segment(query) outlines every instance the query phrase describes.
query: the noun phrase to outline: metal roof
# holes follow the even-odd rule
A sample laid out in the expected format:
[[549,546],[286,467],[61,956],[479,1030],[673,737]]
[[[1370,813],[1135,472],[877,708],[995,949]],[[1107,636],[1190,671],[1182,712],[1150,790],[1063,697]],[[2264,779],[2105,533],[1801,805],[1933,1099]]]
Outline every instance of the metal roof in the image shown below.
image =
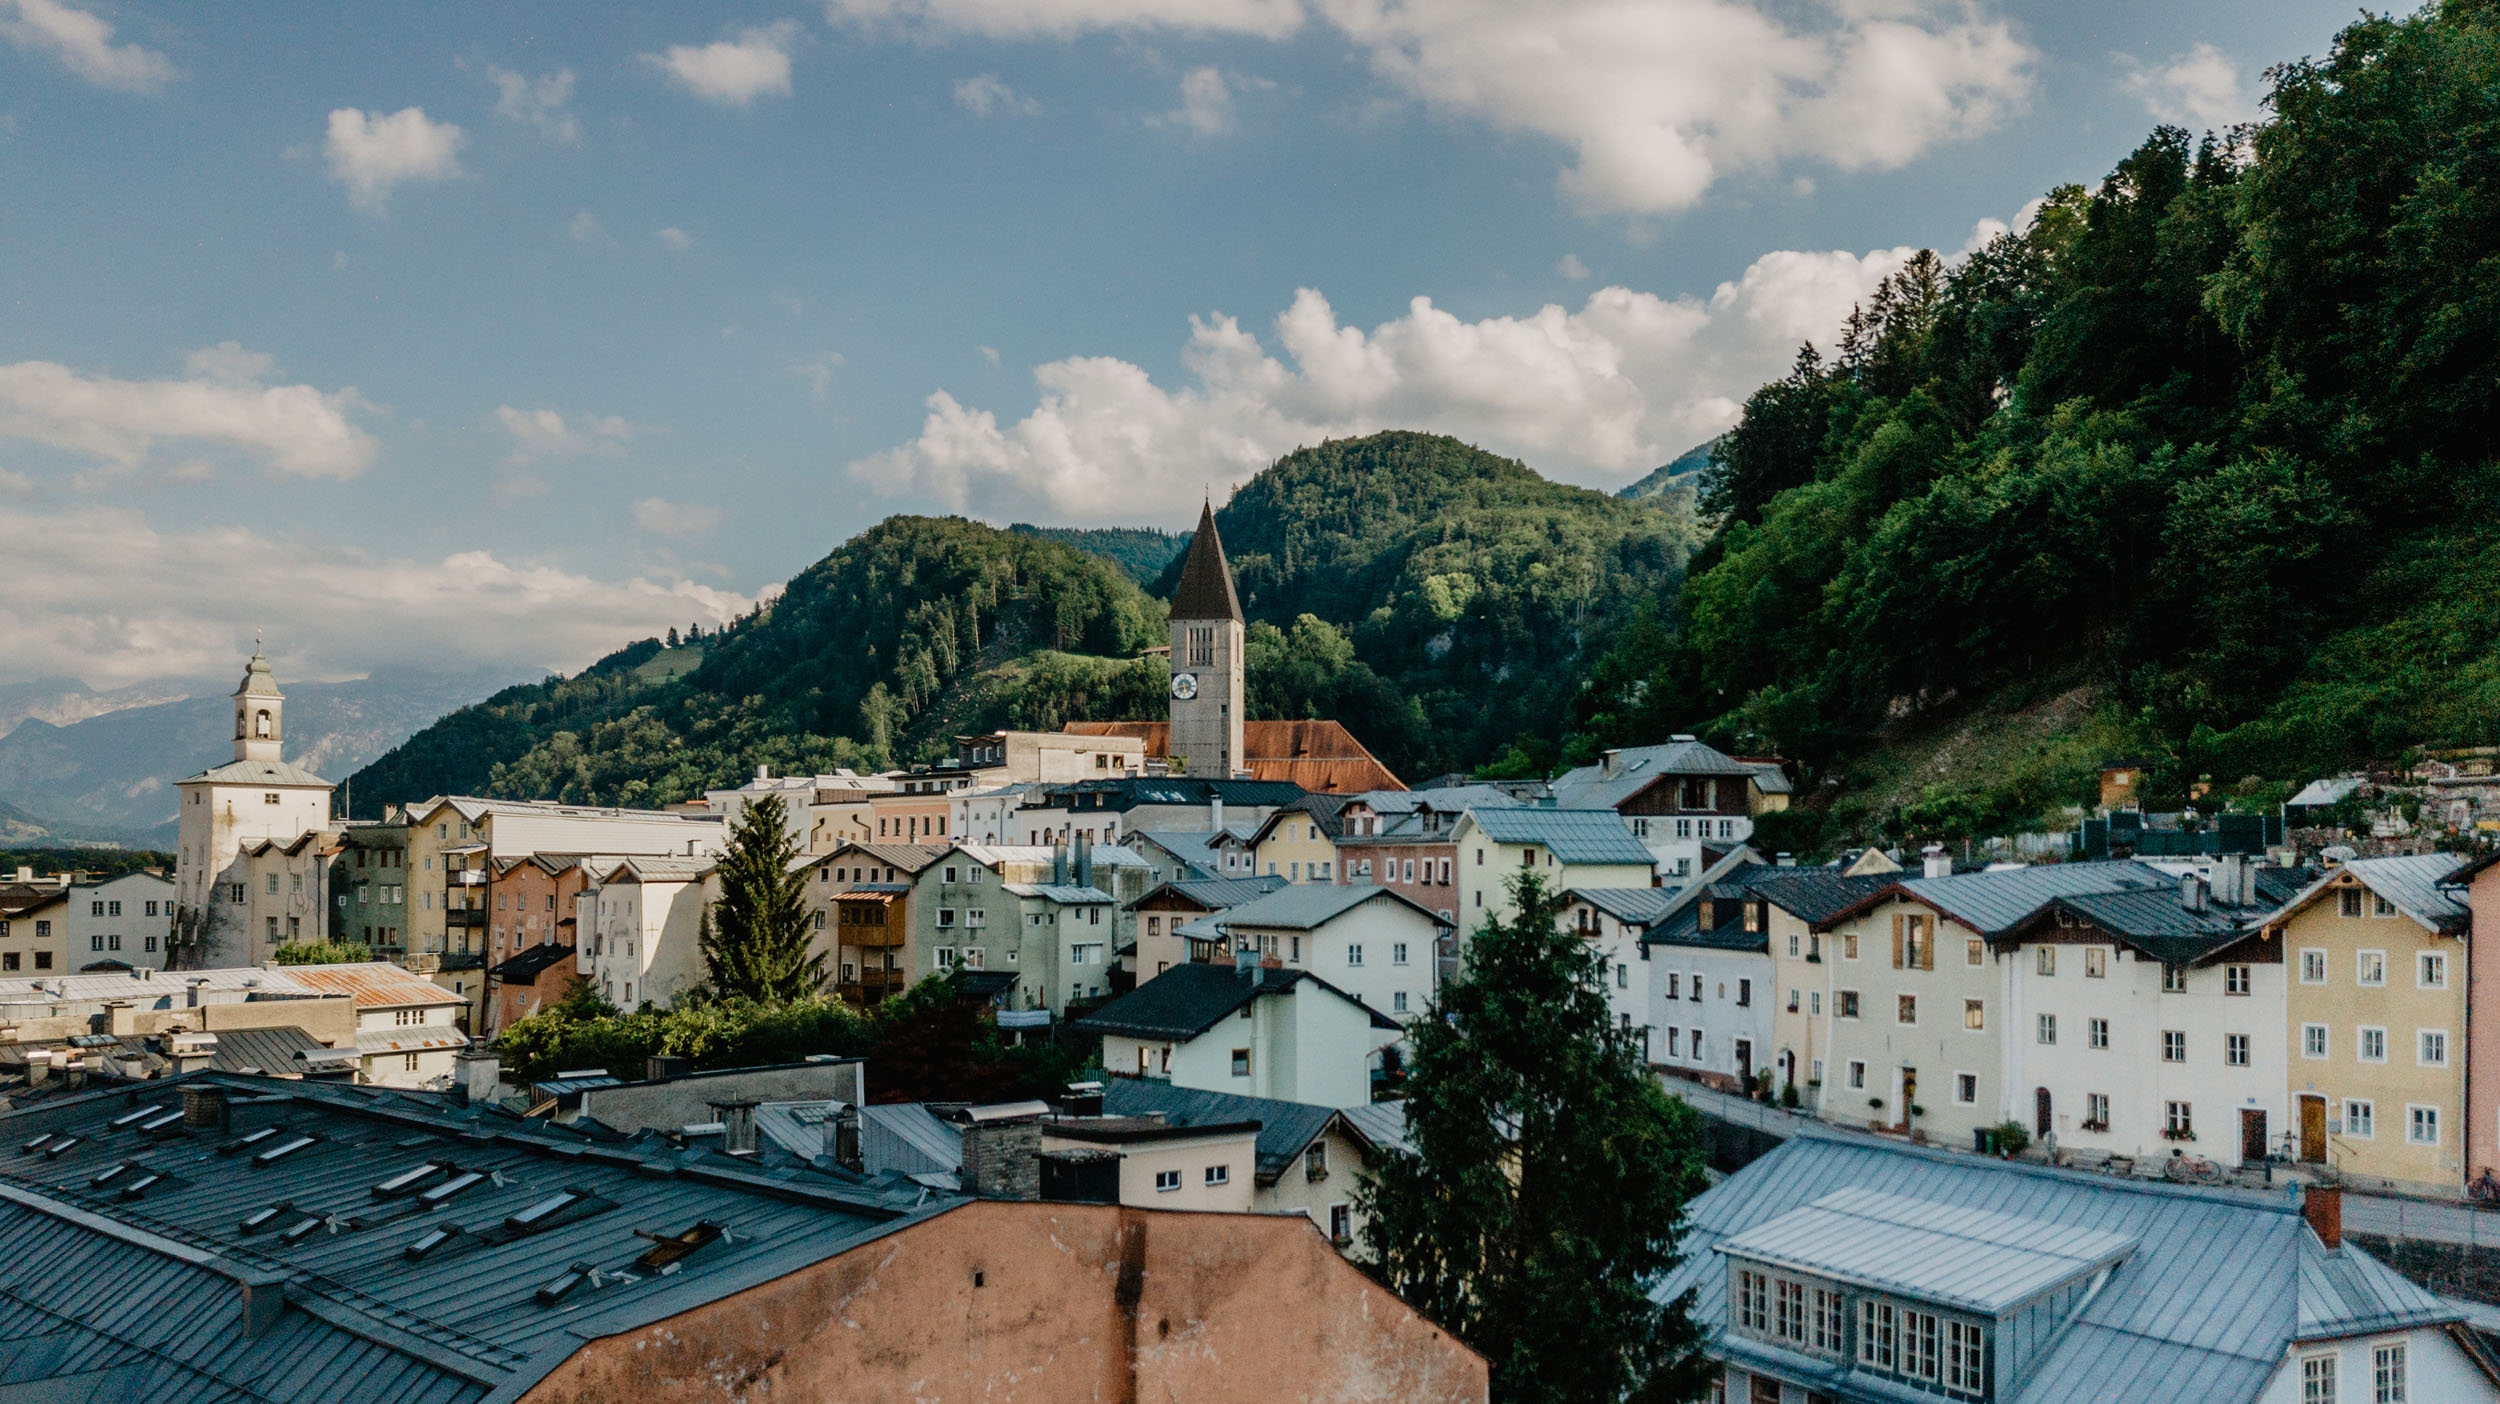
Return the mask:
[[1062,905],[1085,905],[1108,904],[1115,900],[1112,895],[1096,887],[1067,884],[1033,883],[1003,883],[1004,890],[1019,896],[1036,897]]
[[[13,1398],[451,1403],[519,1395],[588,1339],[633,1330],[771,1280],[944,1211],[959,1199],[913,1209],[910,1196],[853,1177],[795,1171],[776,1176],[706,1150],[676,1151],[657,1139],[599,1145],[524,1128],[501,1113],[458,1109],[446,1098],[365,1087],[201,1073],[46,1102],[0,1120],[18,1143],[46,1134],[71,1143],[60,1155],[15,1155],[0,1161],[0,1331]],[[142,1107],[179,1108],[181,1087],[204,1083],[228,1091],[231,1126],[206,1133],[112,1121]],[[660,1274],[634,1266],[651,1245],[634,1230],[676,1234],[706,1219],[732,1230]],[[248,1336],[238,1326],[244,1283],[284,1284],[284,1302],[266,1331]],[[422,1173],[417,1185],[450,1191],[434,1203],[377,1185],[435,1161],[452,1165]],[[601,1269],[550,1305],[536,1296],[576,1262]],[[581,1197],[530,1227],[512,1218],[563,1190]],[[418,1260],[405,1251],[449,1223],[464,1227]],[[94,1177],[123,1162],[136,1167],[99,1187]],[[164,1177],[131,1199],[139,1174]]]
[[326,1046],[302,1029],[293,1025],[258,1029],[230,1029],[216,1031],[211,1067],[221,1071],[240,1072],[256,1069],[265,1073],[291,1072],[297,1069],[296,1055],[300,1052],[318,1054],[329,1051]]
[[1261,994],[1283,994],[1306,981],[1366,1012],[1375,1028],[1397,1029],[1399,1025],[1307,970],[1263,968],[1245,972],[1230,965],[1185,962],[1144,981],[1134,989],[1069,1025],[1078,1032],[1186,1041],[1199,1036]]
[[1611,750],[1599,763],[1570,770],[1550,782],[1557,805],[1567,808],[1613,808],[1666,776],[1755,776],[1757,768],[1696,740],[1686,740],[1659,745]]
[[548,969],[577,955],[575,946],[543,943],[525,948],[515,955],[492,967],[488,973],[497,980],[508,983],[533,984]]
[[1406,907],[1437,926],[1452,924],[1390,888],[1370,885],[1299,883],[1285,886],[1220,912],[1225,927],[1264,927],[1294,930],[1313,930],[1377,899]]
[[2134,1249],[2137,1240],[2127,1234],[1853,1187],[1837,1190],[1721,1242],[1717,1250],[1880,1290],[1938,1302],[1987,1315],[1999,1315],[2079,1277],[2112,1265]]
[[1250,901],[1287,885],[1287,879],[1274,874],[1229,878],[1215,877],[1176,879],[1159,885],[1130,904],[1128,909],[1137,910],[1148,900],[1167,892],[1182,897],[1212,911],[1218,911]]
[[362,1057],[468,1048],[470,1041],[469,1036],[451,1024],[436,1025],[414,1025],[362,1030],[357,1034],[356,1047]]
[[2135,860],[2107,860],[2038,866],[1935,877],[1901,877],[1858,905],[1866,905],[1895,889],[1986,936],[2001,935],[2055,899],[2080,893],[2175,888],[2176,879]]
[[1202,503],[1202,517],[1194,534],[1169,609],[1169,617],[1176,621],[1212,620],[1239,623],[1244,619],[1222,543],[1212,512],[1211,501]]
[[1463,822],[1470,822],[1496,843],[1540,845],[1550,849],[1560,862],[1575,864],[1630,864],[1647,866],[1655,862],[1652,854],[1634,837],[1622,817],[1609,808],[1550,808],[1522,806],[1506,808],[1471,809]]
[[286,975],[302,988],[315,993],[349,995],[358,1009],[467,1004],[466,999],[387,961],[282,967],[269,973]]
[[962,1161],[962,1129],[939,1118],[923,1103],[864,1106],[859,1109],[861,1168],[870,1173],[890,1170],[907,1175],[959,1174]]
[[1406,1104],[1402,1099],[1343,1109],[1341,1114],[1364,1139],[1377,1149],[1402,1152],[1413,1149],[1408,1138]]
[[308,770],[285,761],[237,760],[209,768],[182,781],[177,784],[214,783],[331,789],[334,784]]
[[1881,873],[1847,876],[1832,868],[1771,868],[1747,875],[1747,885],[1765,900],[1811,925],[1829,920],[1840,912],[1896,881],[1897,874]]
[[2050,908],[2070,913],[2153,959],[2175,965],[2194,963],[2214,951],[2236,942],[2269,909],[2254,904],[2245,906],[2210,902],[2200,911],[2186,908],[2175,886],[2168,890],[2134,890],[2079,894],[2054,900]]
[[2314,779],[2286,802],[2286,806],[2313,807],[2331,806],[2350,796],[2360,788],[2365,781],[2357,777]]
[[1581,901],[1626,923],[1646,925],[1659,921],[1670,911],[1676,891],[1655,887],[1631,888],[1575,888],[1564,894],[1566,900]]
[[1115,1074],[1105,1083],[1104,1112],[1118,1117],[1158,1116],[1174,1127],[1217,1126],[1256,1121],[1260,1126],[1254,1149],[1257,1178],[1271,1184],[1287,1171],[1339,1115],[1336,1109],[1289,1101],[1177,1087],[1167,1082]]
[[2350,860],[2325,874],[2288,901],[2269,920],[2283,920],[2313,902],[2343,873],[2348,873],[2424,927],[2436,931],[2457,931],[2470,922],[2470,912],[2453,889],[2441,885],[2465,862],[2460,855],[2448,853]]
[[1662,1300],[1692,1289],[1694,1317],[1731,1361],[1762,1358],[1791,1378],[1855,1397],[1903,1398],[1854,1375],[1844,1362],[1820,1362],[1727,1334],[1726,1263],[1713,1249],[1837,1190],[1849,1189],[2131,1238],[2137,1244],[2019,1379],[1998,1379],[1994,1398],[2007,1404],[2255,1404],[2295,1340],[2334,1337],[2341,1310],[2383,1310],[2389,1323],[2430,1324],[2459,1319],[2456,1312],[2388,1274],[2354,1246],[2327,1251],[2283,1195],[2173,1187],[1972,1157],[1809,1127],[1692,1202],[1683,1261],[1652,1292]]

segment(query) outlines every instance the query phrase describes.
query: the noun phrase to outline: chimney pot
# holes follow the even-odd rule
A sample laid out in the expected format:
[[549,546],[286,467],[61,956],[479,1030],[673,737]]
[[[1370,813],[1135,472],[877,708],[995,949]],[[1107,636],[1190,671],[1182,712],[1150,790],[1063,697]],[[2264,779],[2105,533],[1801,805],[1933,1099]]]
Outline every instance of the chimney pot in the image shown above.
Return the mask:
[[227,1099],[225,1089],[217,1086],[187,1086],[182,1089],[183,1125],[193,1129],[222,1129],[227,1122]]
[[754,1114],[758,1102],[753,1099],[734,1099],[709,1104],[723,1126],[722,1151],[733,1156],[752,1156],[759,1146]]
[[2332,1251],[2341,1247],[2341,1188],[2335,1186],[2313,1185],[2306,1189],[2303,1200],[2304,1217],[2326,1248]]

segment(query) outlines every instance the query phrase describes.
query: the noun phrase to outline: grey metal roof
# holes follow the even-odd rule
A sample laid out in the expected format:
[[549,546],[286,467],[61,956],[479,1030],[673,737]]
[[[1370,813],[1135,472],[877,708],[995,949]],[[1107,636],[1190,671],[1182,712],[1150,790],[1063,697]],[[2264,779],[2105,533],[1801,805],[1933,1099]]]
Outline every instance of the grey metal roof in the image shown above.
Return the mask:
[[[1641,937],[1643,945],[1669,945],[1721,950],[1762,951],[1768,948],[1768,922],[1760,923],[1749,932],[1744,924],[1744,906],[1759,898],[1741,883],[1719,882],[1698,885],[1678,892],[1664,915],[1648,927]],[[1708,901],[1710,924],[1702,925],[1704,901]]]
[[1440,927],[1452,924],[1390,888],[1370,885],[1301,883],[1290,884],[1221,911],[1221,920],[1227,928],[1247,926],[1311,931],[1365,904],[1380,900],[1407,908]]
[[2424,927],[2437,931],[2458,931],[2470,921],[2470,912],[2454,890],[2441,885],[2465,862],[2460,855],[2448,853],[2350,860],[2320,877],[2287,902],[2274,919],[2284,918],[2316,899],[2339,873],[2347,872]]
[[1287,879],[1276,874],[1228,878],[1214,877],[1177,879],[1161,884],[1128,905],[1132,911],[1140,907],[1147,901],[1165,892],[1176,894],[1213,911],[1219,911],[1243,904],[1287,885]]
[[[771,1280],[931,1216],[961,1200],[908,1208],[916,1197],[851,1177],[795,1172],[776,1176],[708,1151],[675,1151],[656,1139],[601,1145],[526,1129],[500,1113],[455,1110],[448,1098],[362,1087],[202,1073],[47,1102],[0,1118],[0,1133],[22,1144],[40,1134],[74,1141],[62,1154],[15,1154],[0,1161],[0,1346],[12,1398],[82,1398],[99,1370],[117,1370],[105,1398],[398,1404],[517,1395],[590,1338],[632,1330]],[[205,1083],[228,1090],[231,1127],[207,1134],[112,1121],[143,1107],[179,1108],[181,1087]],[[668,1276],[631,1268],[651,1245],[633,1230],[677,1233],[702,1220],[730,1225],[732,1235],[688,1255]],[[438,1160],[479,1176],[436,1204],[374,1193],[383,1181]],[[237,1328],[243,1281],[284,1282],[285,1304],[265,1333],[247,1337]],[[566,1189],[585,1197],[535,1232],[512,1232],[509,1217]],[[543,1306],[535,1294],[573,1263],[590,1263],[607,1275]],[[402,1251],[447,1222],[467,1228],[418,1261]],[[129,1200],[123,1187],[145,1172],[164,1177]],[[248,1230],[247,1218],[281,1204],[287,1210]],[[136,1167],[99,1186],[95,1177],[123,1162]],[[424,1183],[448,1188],[452,1171],[435,1171]]]
[[962,1129],[939,1118],[922,1103],[865,1106],[860,1109],[860,1147],[863,1169],[870,1173],[891,1170],[908,1175],[959,1173],[962,1161]]
[[2426,1325],[2460,1318],[2423,1292],[2408,1293],[2356,1247],[2327,1251],[2284,1196],[2148,1184],[1918,1148],[1810,1127],[1692,1202],[1683,1263],[1653,1290],[1663,1299],[1692,1288],[1695,1317],[1730,1360],[1759,1359],[1791,1378],[1855,1398],[1904,1398],[1853,1374],[1844,1363],[1819,1362],[1727,1335],[1726,1262],[1713,1249],[1839,1189],[1852,1189],[2132,1238],[2136,1245],[2020,1379],[1999,1379],[1994,1397],[2008,1404],[2255,1404],[2295,1340],[2338,1334],[2329,1326],[2346,1307],[2385,1308],[2391,1321]]
[[2137,1239],[2126,1234],[1848,1186],[1724,1240],[1718,1250],[1859,1285],[1935,1301],[1987,1315],[1999,1315],[2076,1278],[2111,1265],[2134,1249]]
[[1654,746],[1624,748],[1610,752],[1599,763],[1567,771],[1552,782],[1552,792],[1558,805],[1567,808],[1613,808],[1666,776],[1754,776],[1755,768],[1699,741],[1680,741]]
[[1269,1184],[1291,1169],[1307,1147],[1339,1116],[1335,1109],[1288,1101],[1177,1087],[1169,1083],[1115,1074],[1105,1083],[1104,1110],[1109,1115],[1127,1117],[1158,1116],[1175,1127],[1213,1126],[1252,1121],[1261,1123],[1254,1150],[1257,1178]]
[[1343,1109],[1342,1115],[1363,1138],[1376,1148],[1393,1151],[1407,1151],[1412,1149],[1408,1136],[1405,1101],[1392,1100]]
[[1847,876],[1832,868],[1784,868],[1776,866],[1748,875],[1748,887],[1773,905],[1810,924],[1831,920],[1835,915],[1898,880],[1896,874],[1882,873]]
[[2286,802],[2287,806],[2314,807],[2329,806],[2339,802],[2359,789],[2364,782],[2358,777],[2321,778],[2310,782]]
[[1609,808],[1548,808],[1524,806],[1470,810],[1467,817],[1489,838],[1498,843],[1539,845],[1550,849],[1561,863],[1651,865],[1654,856],[1634,837],[1622,817]]
[[1674,905],[1675,891],[1656,887],[1632,888],[1575,888],[1564,894],[1566,899],[1581,901],[1624,922],[1645,925],[1661,920]]
[[281,1026],[272,1028],[219,1030],[214,1034],[216,1041],[210,1066],[218,1071],[237,1072],[253,1069],[272,1074],[292,1071],[297,1068],[296,1056],[299,1052],[322,1053],[327,1047],[298,1026]]
[[209,768],[178,783],[185,784],[208,782],[244,785],[270,785],[284,787],[303,787],[334,788],[333,783],[308,770],[285,761],[263,761],[237,760]]
[[1086,905],[1107,904],[1114,901],[1112,895],[1096,887],[1067,884],[1033,883],[1010,883],[1002,885],[1005,890],[1019,896],[1036,897],[1063,905]]
[[1381,815],[1409,814],[1422,809],[1452,815],[1467,809],[1518,807],[1522,801],[1508,791],[1489,784],[1462,784],[1405,791],[1370,791],[1348,797],[1349,802],[1360,801]]
[[2135,860],[2105,860],[1957,874],[1937,878],[1903,877],[1896,884],[1901,891],[1987,937],[2004,933],[2055,899],[2084,893],[2129,890],[2176,889],[2176,879]]
[[1266,968],[1243,972],[1230,965],[1185,963],[1147,979],[1132,990],[1068,1026],[1078,1032],[1179,1040],[1194,1039],[1259,995],[1286,992],[1306,981],[1364,1010],[1375,1028],[1397,1029],[1399,1025],[1307,970]]

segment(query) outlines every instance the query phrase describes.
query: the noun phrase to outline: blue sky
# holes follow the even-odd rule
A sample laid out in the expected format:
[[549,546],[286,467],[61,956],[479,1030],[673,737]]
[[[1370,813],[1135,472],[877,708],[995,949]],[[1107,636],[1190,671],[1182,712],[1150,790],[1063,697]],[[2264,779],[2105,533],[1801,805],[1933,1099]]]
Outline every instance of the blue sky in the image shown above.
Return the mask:
[[1955,0],[833,0],[827,6],[219,7],[0,0],[0,549],[17,564],[0,599],[0,681],[66,672],[98,686],[221,672],[260,626],[291,676],[351,677],[381,662],[571,668],[632,637],[733,610],[890,511],[958,511],[992,521],[1184,524],[1196,505],[1300,442],[1383,427],[1444,428],[1571,481],[1613,488],[1725,425],[1743,396],[1917,246],[1953,253],[2059,181],[2093,181],[2161,119],[2202,127],[2254,115],[2265,64],[2322,50],[2351,6],[2315,0],[2076,4]]

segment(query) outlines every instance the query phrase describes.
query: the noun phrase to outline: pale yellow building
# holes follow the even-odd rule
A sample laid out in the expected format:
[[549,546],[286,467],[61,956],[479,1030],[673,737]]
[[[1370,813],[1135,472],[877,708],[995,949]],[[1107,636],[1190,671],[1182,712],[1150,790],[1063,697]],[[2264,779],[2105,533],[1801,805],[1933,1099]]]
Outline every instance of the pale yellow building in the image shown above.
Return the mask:
[[1895,880],[1892,874],[1846,876],[1827,868],[1782,868],[1750,875],[1750,891],[1761,899],[1773,972],[1772,1067],[1775,1093],[1794,1085],[1801,1108],[1816,1109],[1830,1075],[1832,951],[1826,944],[1836,939],[1817,928],[1847,907]]
[[1311,795],[1270,815],[1248,839],[1255,875],[1284,878],[1293,883],[1337,883],[1343,880],[1335,837],[1335,809],[1345,801],[1343,796]]
[[2326,1164],[2346,1176],[2457,1190],[2465,1179],[2464,1108],[2468,912],[2455,895],[2437,886],[2460,862],[2455,855],[2435,854],[2351,861],[2324,876],[2268,919],[2255,941],[2276,942],[2287,972],[2288,1087],[2295,1153],[2302,1162]]

